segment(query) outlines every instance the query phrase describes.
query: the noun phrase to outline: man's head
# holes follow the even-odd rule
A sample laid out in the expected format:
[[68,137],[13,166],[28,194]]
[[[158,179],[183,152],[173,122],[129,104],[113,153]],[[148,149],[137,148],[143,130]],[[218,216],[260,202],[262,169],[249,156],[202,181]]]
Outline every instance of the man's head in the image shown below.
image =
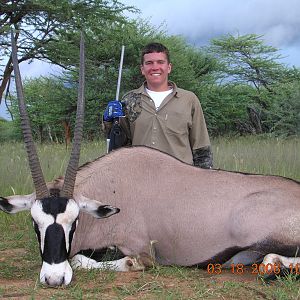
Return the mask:
[[141,65],[143,65],[144,61],[144,56],[145,54],[154,53],[164,53],[166,56],[167,62],[170,63],[170,57],[168,48],[163,45],[164,44],[158,43],[149,43],[142,49],[141,58]]
[[144,47],[142,51],[141,64],[141,71],[145,78],[147,82],[148,89],[155,91],[164,91],[168,90],[168,74],[171,72],[172,66],[170,62],[169,53],[168,49],[163,45],[159,43],[150,43]]

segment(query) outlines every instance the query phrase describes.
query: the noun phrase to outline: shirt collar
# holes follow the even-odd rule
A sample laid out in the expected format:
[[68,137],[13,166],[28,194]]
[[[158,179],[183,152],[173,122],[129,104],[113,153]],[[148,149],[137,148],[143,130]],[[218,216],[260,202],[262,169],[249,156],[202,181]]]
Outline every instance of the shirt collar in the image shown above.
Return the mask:
[[[173,92],[174,96],[178,97],[180,96],[180,92],[177,87],[175,83],[171,81],[168,81],[169,87],[170,85],[173,89]],[[136,93],[141,94],[147,95],[146,90],[145,92],[146,82],[145,80],[142,85],[137,89],[135,91]]]

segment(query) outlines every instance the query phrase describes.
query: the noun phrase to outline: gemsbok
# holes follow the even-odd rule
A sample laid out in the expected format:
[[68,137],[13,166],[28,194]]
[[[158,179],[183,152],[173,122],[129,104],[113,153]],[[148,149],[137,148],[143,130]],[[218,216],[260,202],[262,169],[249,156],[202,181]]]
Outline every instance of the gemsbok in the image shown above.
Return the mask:
[[[84,53],[83,38],[81,38],[80,71],[80,78],[77,115],[72,152],[65,176],[47,184],[44,179],[34,145],[23,96],[22,85],[18,65],[15,42],[12,34],[14,69],[25,143],[35,190],[32,194],[0,197],[0,208],[7,213],[14,213],[24,210],[30,210],[40,248],[42,263],[39,280],[49,286],[68,285],[73,278],[69,258],[73,267],[92,268],[110,268],[118,271],[141,270],[155,262],[164,265],[209,267],[219,270],[224,267],[249,265],[270,275],[278,274],[285,268],[290,268],[300,263],[298,248],[300,244],[300,183],[294,180],[277,176],[266,176],[216,170],[207,170],[193,167],[157,150],[145,147],[121,148],[84,165],[78,169],[78,164],[82,131],[84,103]],[[88,251],[97,253],[113,247],[121,253],[116,259],[105,262],[99,262],[83,255]]]

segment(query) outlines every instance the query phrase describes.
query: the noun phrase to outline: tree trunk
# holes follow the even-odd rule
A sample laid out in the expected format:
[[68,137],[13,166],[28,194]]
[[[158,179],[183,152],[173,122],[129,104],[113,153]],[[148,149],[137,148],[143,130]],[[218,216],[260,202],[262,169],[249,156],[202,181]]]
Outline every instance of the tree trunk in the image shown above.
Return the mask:
[[51,132],[51,127],[48,125],[47,124],[48,134],[49,138],[51,142],[53,142],[53,138]]
[[256,134],[260,134],[262,133],[262,129],[260,113],[254,108],[250,107],[247,107],[247,111],[248,113],[249,119],[252,125],[255,129]]
[[70,145],[71,139],[71,131],[69,122],[68,122],[65,120],[62,122],[65,130],[65,140],[66,148],[68,148],[69,143]]
[[3,75],[2,81],[0,85],[0,105],[1,103],[3,94],[5,90],[10,79],[11,74],[13,70],[11,57],[10,57],[6,65]]

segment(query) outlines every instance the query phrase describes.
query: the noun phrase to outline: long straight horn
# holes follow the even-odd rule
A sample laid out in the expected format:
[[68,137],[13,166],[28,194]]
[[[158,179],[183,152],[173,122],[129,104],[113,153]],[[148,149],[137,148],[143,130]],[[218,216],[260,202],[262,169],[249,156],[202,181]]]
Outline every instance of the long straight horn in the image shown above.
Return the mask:
[[78,97],[77,104],[76,121],[74,133],[73,145],[69,162],[66,172],[64,183],[62,190],[62,196],[70,198],[74,195],[73,194],[78,166],[79,163],[80,149],[83,132],[84,112],[84,89],[85,67],[85,61],[84,40],[83,33],[81,33],[80,46],[80,59],[79,82]]
[[19,109],[20,113],[21,127],[23,133],[24,141],[28,157],[29,165],[34,185],[36,192],[36,198],[40,199],[48,196],[49,194],[44,178],[34,143],[32,135],[30,123],[24,99],[23,89],[21,77],[18,63],[17,52],[17,48],[14,36],[13,31],[11,31],[12,55],[13,66],[14,70],[16,87],[18,100]]

